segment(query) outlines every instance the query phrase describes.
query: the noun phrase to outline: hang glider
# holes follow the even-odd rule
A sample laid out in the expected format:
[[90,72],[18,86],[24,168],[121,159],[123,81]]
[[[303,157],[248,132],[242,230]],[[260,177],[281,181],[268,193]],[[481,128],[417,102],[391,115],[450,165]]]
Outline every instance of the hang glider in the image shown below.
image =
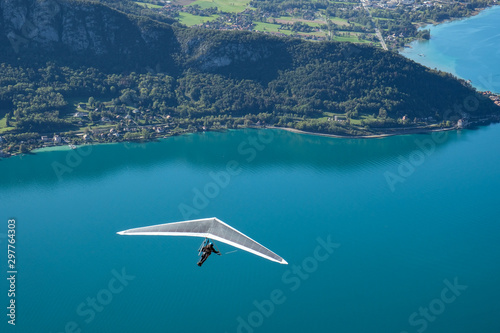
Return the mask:
[[214,218],[209,218],[162,224],[131,229],[118,232],[121,235],[151,235],[174,236],[187,236],[207,238],[219,241],[278,263],[283,264],[288,264],[284,259],[247,236],[218,219]]

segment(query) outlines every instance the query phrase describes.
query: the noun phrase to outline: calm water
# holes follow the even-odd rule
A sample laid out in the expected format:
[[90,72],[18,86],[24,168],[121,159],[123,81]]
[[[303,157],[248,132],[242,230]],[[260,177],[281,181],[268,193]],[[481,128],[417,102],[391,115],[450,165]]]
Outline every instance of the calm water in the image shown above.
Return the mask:
[[[424,327],[427,332],[498,332],[500,255],[498,208],[500,128],[499,124],[474,131],[452,132],[440,138],[424,135],[365,140],[331,139],[283,132],[250,130],[183,136],[148,144],[104,145],[90,149],[47,151],[0,161],[1,232],[5,232],[8,217],[17,219],[18,280],[17,285],[18,319],[16,329],[9,328],[2,313],[2,331],[15,332],[65,332],[65,327],[90,332],[242,332],[416,332]],[[164,237],[118,236],[114,232],[133,227],[215,215],[282,255],[291,265],[280,265],[241,251],[210,258],[202,269],[196,266],[196,252],[202,239]],[[240,172],[221,184],[205,203],[193,205],[196,189],[203,191],[217,173],[225,172],[228,161],[238,162]],[[182,203],[199,211],[185,217],[178,208]],[[5,310],[7,285],[4,279],[0,285]],[[64,173],[57,175],[53,166],[67,165]],[[429,320],[417,312],[430,306]],[[443,281],[459,286],[454,295]],[[219,244],[223,254],[235,250],[231,247]],[[332,244],[325,250],[317,240]],[[124,282],[114,278],[125,272]],[[1,270],[7,271],[3,255]],[[254,139],[259,150],[250,147]]]
[[[103,145],[71,150],[45,151],[0,161],[0,267],[6,277],[7,219],[17,219],[17,327],[7,325],[7,279],[1,278],[2,310],[1,332],[198,332],[208,330],[212,332],[432,332],[500,332],[500,286],[498,282],[500,255],[498,206],[500,182],[500,124],[479,129],[448,133],[443,136],[419,135],[367,140],[332,139],[274,131],[251,130],[199,134],[172,138],[156,143]],[[115,235],[117,231],[139,226],[216,216],[283,256],[291,265],[283,266],[219,243],[223,257],[210,257],[203,268],[196,267],[197,250],[202,240],[179,237],[131,237]],[[472,37],[478,26],[498,25],[500,10],[492,9],[472,19],[434,27],[432,40],[415,53],[430,52],[417,60],[437,59],[441,66],[450,66],[457,75],[481,82],[466,72],[498,75],[500,68],[490,57],[498,54],[498,47],[482,52],[491,29],[483,29],[483,38]],[[459,29],[465,45],[474,39],[465,52],[451,48],[454,29]],[[238,165],[236,174],[227,177],[227,165]],[[474,63],[474,55],[482,60]]]
[[475,17],[434,26],[427,26],[431,31],[431,39],[427,41],[418,41],[411,44],[412,48],[405,49],[402,54],[409,58],[432,68],[436,68],[450,72],[464,79],[471,80],[473,85],[481,90],[488,90],[500,93],[500,5],[481,12]]

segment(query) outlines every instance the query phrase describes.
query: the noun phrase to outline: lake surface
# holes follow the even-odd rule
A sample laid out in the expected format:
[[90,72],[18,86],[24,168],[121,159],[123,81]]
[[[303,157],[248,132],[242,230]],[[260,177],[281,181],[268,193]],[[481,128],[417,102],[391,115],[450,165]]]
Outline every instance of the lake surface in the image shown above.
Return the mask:
[[[0,161],[0,266],[4,275],[0,283],[2,306],[1,332],[204,332],[381,332],[455,332],[499,332],[500,294],[500,241],[499,201],[500,175],[500,124],[474,130],[362,140],[338,139],[295,134],[277,130],[247,130],[179,136],[148,144],[118,144],[80,147],[76,150],[60,148]],[[201,269],[196,264],[200,239],[177,237],[118,236],[115,232],[135,227],[212,216],[218,217],[282,256],[290,265],[280,265],[219,243],[222,256],[211,256]],[[7,220],[15,217],[17,237],[16,327],[7,324]],[[447,29],[470,22],[473,26],[481,17],[493,24],[488,15],[499,15],[496,8],[471,19],[436,27],[430,42],[439,51],[447,48],[438,45]],[[443,59],[457,59],[450,63],[457,75],[481,82],[464,72],[472,58],[450,49]],[[480,73],[499,73],[499,63],[489,62],[489,71]],[[491,50],[476,55],[489,60]],[[481,46],[469,45],[470,51]]]
[[[499,124],[473,131],[449,132],[440,136],[418,135],[366,140],[336,139],[295,134],[277,130],[247,130],[180,136],[154,143],[102,145],[71,150],[45,151],[0,161],[0,212],[5,234],[8,217],[17,220],[17,327],[12,329],[3,315],[2,332],[43,332],[199,332],[206,329],[216,332],[303,332],[307,330],[335,332],[414,332],[425,327],[426,332],[498,332],[500,255],[498,207],[500,130]],[[202,268],[196,266],[199,239],[176,237],[118,236],[115,232],[138,226],[216,216],[283,256],[291,265],[280,265],[241,251],[219,243],[223,256],[211,256]],[[228,162],[237,163],[237,173],[224,178]],[[210,196],[193,204],[198,191]],[[418,311],[430,307],[428,319]],[[0,288],[9,289],[4,278]],[[2,291],[3,305],[8,301]],[[189,205],[193,211],[181,211]]]
[[424,28],[431,30],[431,39],[427,41],[417,41],[411,44],[411,48],[407,48],[400,53],[415,61],[432,68],[437,68],[452,73],[457,76],[471,81],[474,86],[483,91],[489,90],[500,94],[500,36],[500,6],[496,6],[483,11],[476,16],[462,20],[454,21],[434,26],[430,25]]

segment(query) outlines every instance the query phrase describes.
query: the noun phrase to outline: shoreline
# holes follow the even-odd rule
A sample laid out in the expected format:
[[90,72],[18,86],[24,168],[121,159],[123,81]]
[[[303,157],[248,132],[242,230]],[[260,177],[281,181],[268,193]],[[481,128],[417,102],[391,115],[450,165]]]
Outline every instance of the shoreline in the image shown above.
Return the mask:
[[[252,129],[259,130],[264,130],[268,129],[275,130],[282,130],[297,134],[318,136],[341,139],[377,139],[394,136],[405,135],[423,134],[437,132],[457,130],[462,130],[455,127],[447,128],[439,128],[435,129],[425,128],[395,131],[394,133],[385,133],[369,135],[349,136],[304,131],[287,127],[274,127],[276,126],[258,127],[251,126],[237,129],[227,129],[223,131]],[[66,144],[61,145],[55,145],[37,148],[25,153],[16,153],[9,156],[0,157],[0,160],[12,157],[26,155],[36,155],[34,154],[55,151],[69,151],[74,150]],[[127,141],[105,142],[91,142],[79,145],[74,149],[78,149],[82,147],[112,144],[145,144],[164,139],[168,139],[173,136],[162,137],[158,137],[143,141]],[[218,132],[216,131],[207,131],[203,132],[189,132],[180,134],[175,136],[191,135],[198,133]]]
[[[424,29],[430,29],[431,25],[433,27],[449,23],[453,23],[459,21],[469,19],[477,16],[485,11],[496,7],[500,7],[500,4],[495,4],[490,6],[482,8],[478,10],[473,11],[469,16],[463,17],[457,17],[446,19],[446,20],[433,23],[427,23],[421,22],[417,23],[417,30]],[[397,50],[400,55],[403,50],[413,47],[410,45],[418,41],[422,41],[422,39],[415,38],[415,39],[408,43],[404,44],[404,46],[397,49]],[[429,38],[432,39],[432,33]]]
[[[430,23],[418,28],[430,30],[431,36],[430,40],[415,40],[398,49],[398,54],[425,67],[449,73],[461,80],[468,81],[471,86],[480,92],[490,92],[495,95],[500,95],[500,91],[497,86],[491,84],[491,78],[486,85],[481,78],[492,74],[482,68],[479,60],[475,63],[478,68],[473,68],[469,66],[460,66],[459,59],[474,60],[465,56],[460,56],[459,49],[464,42],[474,43],[474,40],[469,40],[456,34],[449,33],[455,31],[461,31],[461,29],[467,29],[472,26],[476,28],[486,21],[496,26],[497,19],[500,12],[500,2],[472,12],[469,16],[458,18],[450,18],[442,22],[436,23]],[[449,43],[448,48],[452,48],[457,54],[451,55],[446,53],[447,48],[443,46],[443,40]],[[493,38],[497,35],[487,32],[485,38]],[[477,37],[481,39],[482,35]]]
[[496,4],[497,5],[494,5],[475,10],[468,16],[462,17],[457,17],[449,18],[445,20],[433,23],[425,23],[425,25],[422,21],[421,23],[417,23],[418,29],[427,27],[428,26],[437,26],[443,24],[450,23],[475,17],[476,16],[481,13],[488,9],[490,9],[500,5]]
[[[425,29],[426,27],[433,26],[435,27],[441,25],[469,19],[473,18],[487,10],[488,10],[492,9],[496,7],[500,7],[500,4],[496,4],[494,5],[482,8],[478,10],[473,11],[469,16],[461,17],[455,17],[447,19],[446,20],[433,23],[428,23],[420,22],[422,23],[417,23],[417,29]],[[410,44],[406,44],[405,43],[405,47],[409,46],[409,45],[414,42],[413,40]],[[431,37],[432,39],[432,34]]]
[[223,132],[233,130],[256,129],[273,129],[282,130],[297,134],[318,136],[341,139],[379,139],[394,136],[407,135],[424,134],[436,132],[451,131],[456,130],[458,131],[476,128],[477,126],[481,127],[500,122],[500,115],[490,116],[491,117],[479,119],[469,123],[467,127],[461,128],[457,126],[447,127],[441,127],[393,128],[387,130],[392,130],[392,132],[364,135],[343,135],[314,132],[300,130],[288,127],[268,126],[250,126],[233,129],[224,128],[204,131],[178,133],[169,135],[162,135],[146,139],[116,141],[106,142],[93,141],[78,145],[72,148],[66,143],[34,148],[27,152],[22,153],[18,152],[5,156],[0,155],[0,160],[21,155],[33,155],[39,152],[62,150],[71,150],[86,146],[90,146],[108,144],[131,144],[129,143],[142,144],[151,143],[163,139],[167,139],[175,136],[190,135],[198,133],[217,132]]
[[405,135],[424,134],[428,133],[437,132],[457,130],[462,130],[456,127],[446,128],[441,128],[433,129],[429,128],[409,129],[405,131],[401,130],[397,131],[393,133],[388,133],[368,135],[349,136],[345,135],[339,135],[323,133],[312,132],[304,131],[292,128],[284,127],[267,127],[270,129],[279,129],[298,134],[302,134],[335,138],[342,139],[376,139],[394,136]]
[[[324,133],[304,131],[293,128],[286,127],[266,126],[259,127],[251,126],[235,129],[224,129],[223,131],[252,129],[259,130],[264,130],[268,129],[281,130],[297,134],[317,136],[341,139],[380,139],[395,136],[423,134],[428,134],[436,132],[469,130],[478,126],[482,127],[488,125],[499,122],[491,119],[484,119],[475,123],[471,123],[469,127],[459,128],[456,126],[445,128],[420,128],[398,129],[391,133],[384,133],[368,135],[360,135],[354,136],[330,134]],[[215,131],[189,132],[173,135],[156,137],[146,140],[123,141],[107,142],[90,142],[76,146],[75,150],[82,147],[110,144],[128,144],[132,143],[139,144],[145,144],[150,143],[164,139],[168,139],[174,136],[192,135],[197,133],[220,132],[220,131],[213,130]],[[29,155],[34,155],[39,152],[62,151],[70,151],[75,149],[68,147],[70,146],[66,144],[62,144],[36,148],[28,152],[11,154],[8,156],[0,156],[0,160],[16,156]]]

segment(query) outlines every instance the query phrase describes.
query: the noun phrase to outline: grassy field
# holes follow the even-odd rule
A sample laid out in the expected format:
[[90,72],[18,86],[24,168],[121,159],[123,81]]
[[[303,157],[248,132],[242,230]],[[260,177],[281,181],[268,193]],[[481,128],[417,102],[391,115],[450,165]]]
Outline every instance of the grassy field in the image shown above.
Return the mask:
[[80,127],[76,130],[70,132],[75,134],[78,133],[83,133],[87,129],[90,127],[92,130],[105,131],[105,130],[108,131],[112,128],[116,128],[116,125],[104,124],[93,124],[95,125],[91,125]]
[[325,24],[325,22],[319,21],[320,22],[316,21],[304,21],[302,22],[312,27],[319,28],[320,26]]
[[179,12],[179,22],[186,25],[187,26],[192,26],[202,24],[202,23],[212,21],[219,17],[217,16],[219,15],[207,16],[198,16],[183,12]]
[[[337,116],[339,120],[346,120],[346,114],[341,113],[323,112],[323,116],[318,118],[318,119],[326,121],[330,118],[335,118],[333,117]],[[351,118],[350,120],[350,124],[353,125],[362,126],[361,122],[364,120],[372,121],[376,119],[370,115],[366,115],[362,114],[359,118]]]
[[276,24],[260,22],[254,22],[255,24],[254,30],[256,31],[267,32],[278,32],[290,35],[292,34],[292,31],[288,30],[279,30],[277,29],[281,26],[280,24]]
[[269,23],[259,22],[254,22],[255,24],[254,31],[267,32],[271,32],[282,33],[287,35],[291,35],[296,34],[306,36],[312,36],[325,37],[326,33],[322,31],[306,33],[300,32],[295,32],[288,30],[279,30],[280,24]]
[[333,21],[331,22],[340,26],[347,25],[349,25],[349,23],[347,23],[347,20],[342,18],[334,17],[330,17],[329,20]]
[[323,31],[319,31],[317,32],[310,32],[306,33],[302,32],[297,32],[298,35],[307,36],[325,37],[328,35]]
[[[360,40],[359,41],[358,36],[360,33],[353,32],[349,32],[349,36],[333,36],[333,40],[336,41],[345,42],[345,41],[349,42],[358,43],[372,43],[371,41],[365,40]],[[366,34],[369,35],[371,34]]]
[[6,119],[5,117],[1,119],[0,120],[0,134],[2,134],[3,133],[11,130],[15,128],[13,127],[6,127]]
[[314,20],[314,21],[298,18],[286,16],[282,16],[278,18],[276,18],[276,22],[281,23],[285,23],[292,24],[296,22],[301,22],[308,25],[312,27],[318,27],[321,25],[326,24],[326,22],[322,20]]
[[162,8],[162,6],[152,4],[148,3],[140,2],[134,2],[137,4],[147,8]]
[[303,21],[304,23],[314,23],[310,25],[315,27],[314,22],[315,23],[319,24],[317,25],[326,24],[326,21],[330,21],[335,24],[339,26],[347,26],[351,24],[353,24],[356,26],[362,26],[364,25],[354,22],[349,22],[348,24],[348,20],[343,18],[337,17],[329,17],[323,14],[318,18],[313,21],[304,20],[299,18],[295,18],[283,16],[278,18],[279,19],[287,20],[288,19],[292,19],[298,21]]
[[355,36],[343,37],[345,36],[334,36],[333,40],[335,41],[342,42],[362,43],[369,43],[369,41],[361,40],[361,41]]
[[342,18],[336,17],[329,17],[328,19],[332,21],[332,23],[336,24],[340,26],[346,26],[350,24],[352,24],[356,26],[364,26],[360,24],[355,22],[351,22],[349,23],[347,22],[348,20]]
[[194,5],[198,5],[202,8],[217,7],[220,11],[225,12],[230,12],[235,13],[244,11],[247,7],[250,1],[251,0],[197,0],[190,4],[190,6]]
[[351,118],[350,120],[350,124],[353,125],[361,126],[361,120],[363,119],[355,119]]

